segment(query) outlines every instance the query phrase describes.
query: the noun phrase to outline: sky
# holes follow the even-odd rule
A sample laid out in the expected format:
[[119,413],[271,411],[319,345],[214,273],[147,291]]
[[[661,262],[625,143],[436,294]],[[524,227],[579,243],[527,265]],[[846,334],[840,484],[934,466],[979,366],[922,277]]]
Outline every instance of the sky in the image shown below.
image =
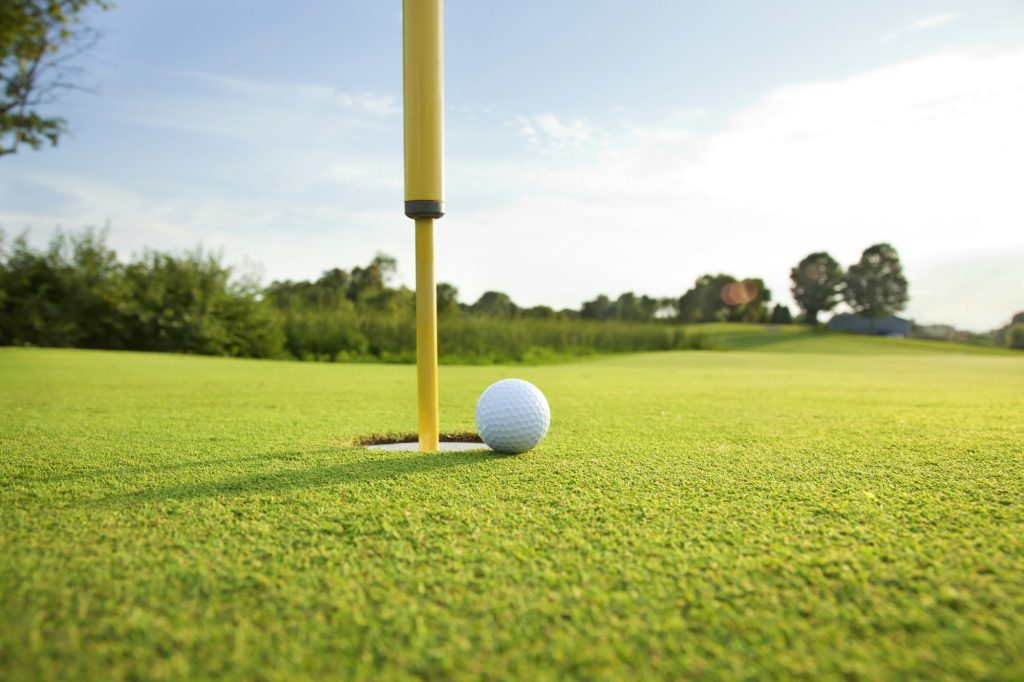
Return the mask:
[[[703,272],[763,278],[776,300],[791,305],[789,271],[805,254],[823,249],[848,266],[871,244],[887,240],[899,250],[911,287],[906,317],[981,331],[1006,324],[1024,303],[1024,4],[1018,0],[926,1],[580,0],[446,0],[446,216],[436,224],[438,279],[454,284],[468,303],[488,289],[507,291],[518,304],[575,307],[601,293],[680,296]],[[81,60],[89,92],[68,93],[54,111],[67,117],[72,132],[57,148],[0,157],[0,227],[9,237],[27,229],[32,242],[42,244],[59,228],[108,227],[108,244],[125,257],[147,248],[179,252],[199,245],[219,252],[240,271],[272,279],[315,279],[324,269],[365,264],[379,251],[398,258],[400,283],[413,284],[413,226],[403,213],[401,3],[376,0],[277,2],[258,0],[121,0],[113,10],[86,18],[103,33],[99,46]]]

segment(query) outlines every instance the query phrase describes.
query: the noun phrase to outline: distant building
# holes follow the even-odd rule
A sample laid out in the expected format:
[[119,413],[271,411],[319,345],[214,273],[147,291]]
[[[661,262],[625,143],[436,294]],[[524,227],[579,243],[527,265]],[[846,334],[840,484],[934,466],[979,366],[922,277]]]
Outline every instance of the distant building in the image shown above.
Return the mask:
[[829,321],[828,327],[833,330],[865,334],[872,334],[883,336],[906,338],[911,337],[912,321],[893,316],[876,319],[873,326],[870,319],[854,314],[837,314]]

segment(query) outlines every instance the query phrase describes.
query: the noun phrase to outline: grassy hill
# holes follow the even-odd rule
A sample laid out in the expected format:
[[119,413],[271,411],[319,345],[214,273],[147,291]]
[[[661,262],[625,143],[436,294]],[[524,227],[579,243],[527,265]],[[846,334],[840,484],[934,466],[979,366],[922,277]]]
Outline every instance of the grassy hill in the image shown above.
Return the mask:
[[483,452],[426,455],[367,451],[355,443],[367,434],[407,434],[415,423],[413,366],[333,365],[71,350],[0,349],[0,671],[5,679],[224,679],[599,678],[1021,679],[1024,670],[1024,356],[935,351],[915,343],[813,334],[798,329],[747,333],[707,328],[740,353],[660,352],[543,366],[445,367],[441,375],[443,430],[472,431],[475,399],[491,381],[514,375],[534,382],[550,397],[552,432],[537,450],[510,458]]
[[817,329],[804,325],[764,325],[729,323],[691,325],[686,328],[688,336],[698,336],[704,348],[719,350],[753,350],[769,352],[788,352],[842,354],[914,354],[922,352],[948,354],[1002,355],[1014,353],[1006,349],[949,342],[891,338],[868,336]]

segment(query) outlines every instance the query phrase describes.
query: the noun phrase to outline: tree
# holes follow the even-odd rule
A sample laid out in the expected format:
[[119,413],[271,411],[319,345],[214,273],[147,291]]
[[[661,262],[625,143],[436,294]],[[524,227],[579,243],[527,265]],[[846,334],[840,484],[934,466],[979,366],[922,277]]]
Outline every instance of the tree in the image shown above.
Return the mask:
[[657,300],[657,306],[653,317],[658,320],[675,320],[678,316],[678,298],[665,297]]
[[558,317],[558,313],[549,306],[541,305],[521,310],[521,315],[523,318],[536,319],[554,319]]
[[347,295],[350,300],[356,303],[367,302],[373,307],[381,306],[380,295],[386,291],[397,270],[397,262],[395,258],[384,254],[377,254],[367,267],[357,267],[353,268],[347,282]]
[[791,312],[788,307],[782,304],[776,304],[773,309],[770,320],[770,324],[790,324],[794,321]]
[[887,243],[878,243],[866,249],[858,263],[850,267],[844,280],[843,296],[848,305],[858,314],[870,319],[873,332],[875,321],[903,309],[909,298],[907,282],[896,249]]
[[615,319],[629,321],[652,321],[662,306],[662,301],[647,295],[636,296],[633,292],[625,292],[615,302],[612,315]]
[[314,283],[313,288],[319,300],[320,305],[327,307],[335,307],[346,297],[350,279],[349,274],[345,271],[338,268],[334,268],[323,272],[320,278]]
[[275,306],[283,310],[295,308],[313,308],[332,309],[351,304],[346,297],[349,284],[349,275],[346,271],[335,268],[323,272],[320,278],[314,282],[304,281],[295,282],[289,281],[274,281],[264,291],[265,296],[271,300]]
[[593,300],[584,302],[580,311],[580,318],[585,319],[604,320],[610,318],[614,310],[614,305],[607,295],[601,294]]
[[805,313],[805,319],[808,324],[817,324],[818,313],[832,310],[841,299],[841,293],[844,275],[842,267],[827,252],[817,252],[808,255],[791,270],[790,277],[793,283],[791,291],[795,301]]
[[627,292],[620,295],[614,304],[613,313],[613,318],[621,320],[637,321],[645,319],[646,315],[641,299],[636,296],[634,292]]
[[0,248],[0,291],[4,292],[0,307],[0,343],[51,346],[79,346],[101,348],[121,348],[122,313],[126,296],[122,266],[116,262],[116,254],[105,246],[105,232],[88,229],[79,235],[57,232],[45,251],[36,251],[28,245],[26,233],[15,239],[9,248]]
[[754,278],[731,283],[722,290],[722,298],[728,307],[725,320],[735,322],[746,322],[751,323],[766,322],[769,317],[767,305],[773,296],[761,278]]
[[61,91],[74,88],[76,70],[69,66],[70,61],[95,43],[97,33],[81,24],[83,11],[92,5],[107,10],[111,4],[105,0],[3,0],[0,4],[0,156],[16,153],[22,144],[37,149],[45,143],[55,146],[66,129],[66,119],[43,115],[43,108],[54,102]]
[[1024,312],[1017,312],[1013,317],[1011,321],[1011,325],[1014,324],[1024,324]]
[[512,301],[508,295],[502,292],[490,291],[486,291],[470,308],[471,312],[475,314],[496,317],[512,318],[517,316],[518,308]]
[[713,322],[717,321],[748,322],[762,322],[768,319],[767,304],[771,299],[771,293],[760,278],[746,279],[741,281],[730,275],[725,274],[699,276],[691,288],[677,302],[677,320],[684,323]]
[[458,301],[458,291],[456,287],[448,283],[440,282],[436,286],[436,300],[438,315],[443,317],[455,315],[459,313],[460,309]]
[[723,321],[728,318],[728,306],[724,301],[722,297],[723,292],[727,286],[737,281],[733,276],[724,274],[713,275],[708,274],[698,277],[694,284],[679,300],[677,306],[677,317],[680,322],[687,323],[709,322],[718,320]]
[[1006,335],[1006,343],[1007,347],[1017,350],[1024,350],[1024,323],[1014,323],[1007,328]]
[[233,277],[230,269],[220,264],[219,257],[199,251],[179,256],[147,251],[131,263],[122,264],[105,244],[105,232],[90,229],[78,234],[57,234],[44,251],[30,248],[24,235],[8,246],[0,240],[0,344],[151,350],[274,358],[282,353],[281,317],[270,301],[262,298],[257,280]]

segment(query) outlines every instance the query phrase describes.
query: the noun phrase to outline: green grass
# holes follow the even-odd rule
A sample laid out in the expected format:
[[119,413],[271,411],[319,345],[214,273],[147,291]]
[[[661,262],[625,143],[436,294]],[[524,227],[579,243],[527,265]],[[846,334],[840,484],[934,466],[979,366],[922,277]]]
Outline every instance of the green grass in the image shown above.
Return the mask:
[[794,338],[746,352],[664,352],[533,367],[446,367],[442,375],[443,428],[471,431],[474,399],[490,382],[512,374],[536,382],[549,396],[555,421],[541,448],[523,455],[374,453],[351,446],[364,434],[409,432],[414,426],[414,369],[408,366],[311,364],[84,351],[0,349],[0,677],[7,679],[196,679],[615,678],[1022,679],[1024,663],[1024,356],[924,352],[915,344],[784,332]]
[[834,332],[802,325],[770,325],[727,323],[692,324],[685,327],[688,338],[698,337],[704,348],[716,350],[755,350],[771,352],[825,353],[846,355],[853,354],[916,354],[923,352],[947,354],[998,355],[1015,354],[1008,349],[951,342],[862,336],[850,333]]

